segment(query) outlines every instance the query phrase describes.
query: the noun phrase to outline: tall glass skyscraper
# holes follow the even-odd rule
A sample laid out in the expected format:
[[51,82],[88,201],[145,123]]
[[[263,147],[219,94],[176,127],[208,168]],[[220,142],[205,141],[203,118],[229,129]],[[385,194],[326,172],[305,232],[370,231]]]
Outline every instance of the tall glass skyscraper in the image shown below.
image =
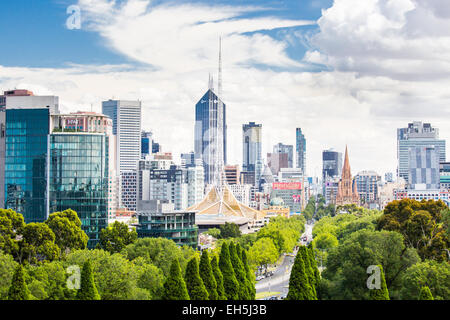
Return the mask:
[[116,161],[120,178],[118,194],[122,195],[119,206],[123,206],[129,210],[135,211],[136,207],[136,197],[130,199],[130,194],[134,188],[129,188],[130,185],[137,186],[137,172],[138,162],[141,158],[141,154],[142,134],[141,130],[142,124],[142,117],[141,112],[142,107],[140,101],[109,100],[102,103],[102,112],[113,120],[113,133],[116,137]]
[[106,134],[98,133],[72,133],[58,132],[50,135],[49,211],[54,212],[70,209],[76,211],[82,223],[82,228],[89,237],[88,247],[94,248],[98,242],[101,229],[106,228],[108,219],[108,201],[109,147],[109,138]]
[[419,147],[435,147],[438,153],[439,161],[441,162],[445,162],[446,156],[446,144],[445,140],[439,139],[439,129],[432,127],[430,123],[423,123],[419,121],[414,121],[416,122],[409,123],[407,128],[401,128],[397,129],[397,151],[398,163],[397,176],[404,178],[407,183],[411,183],[410,178],[410,150]]
[[[1,130],[4,140],[0,140],[4,146],[5,157],[0,159],[0,168],[4,170],[4,179],[1,190],[4,196],[4,204],[5,208],[11,209],[23,215],[26,223],[35,222],[42,222],[47,219],[48,209],[48,138],[50,130],[50,114],[58,113],[59,99],[55,96],[34,96],[32,92],[24,90],[17,90],[18,92],[12,91],[7,93],[3,102]],[[25,91],[24,94],[18,91]]]
[[[219,162],[218,141],[218,136],[223,136],[223,164],[227,164],[227,137],[226,114],[226,106],[214,92],[210,87],[196,105],[195,118],[195,155],[197,159],[202,159],[205,171],[205,183],[210,184],[214,182],[217,166]],[[218,129],[218,111],[219,103],[222,103],[223,109],[223,113],[222,117],[223,121],[223,130],[222,134],[219,134]]]
[[113,133],[116,137],[117,145],[116,149],[117,153],[117,162],[119,171],[136,170],[138,162],[141,157],[141,124],[142,120],[141,111],[141,101],[110,100],[102,102],[102,113],[112,119],[113,123]]
[[23,215],[26,223],[37,222],[44,222],[47,218],[47,160],[48,138],[50,123],[50,109],[16,109],[6,110],[5,183],[5,204],[6,208],[11,209]]
[[243,163],[242,170],[245,172],[255,172],[256,164],[258,160],[262,159],[262,124],[257,124],[254,122],[250,122],[247,124],[243,124]]
[[301,128],[296,128],[296,166],[297,168],[301,168],[303,173],[306,174],[306,140],[304,135],[302,132]]
[[329,149],[331,150],[324,150],[322,154],[323,164],[322,177],[324,182],[329,178],[340,176],[342,172],[342,153],[336,151]]

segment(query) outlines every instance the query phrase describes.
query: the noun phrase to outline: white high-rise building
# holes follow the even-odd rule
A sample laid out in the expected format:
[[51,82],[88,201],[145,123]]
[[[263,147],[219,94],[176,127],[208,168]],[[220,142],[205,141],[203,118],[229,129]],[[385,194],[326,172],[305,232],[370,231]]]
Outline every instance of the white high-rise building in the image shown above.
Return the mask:
[[137,169],[137,161],[140,160],[141,152],[141,128],[142,118],[141,111],[142,107],[140,101],[109,100],[102,103],[102,113],[110,117],[113,121],[113,134],[117,136],[117,162],[119,171],[122,172]]
[[[203,164],[201,159],[195,159],[195,167],[188,167],[187,170],[188,198],[188,208],[198,203],[203,200],[204,196],[204,180],[205,180]],[[182,208],[185,209],[187,208]]]
[[430,123],[424,123],[420,121],[415,121],[408,124],[408,128],[401,128],[397,129],[397,153],[398,163],[397,176],[404,178],[408,185],[413,183],[410,179],[411,166],[410,161],[410,152],[416,148],[434,147],[438,155],[440,162],[445,162],[446,158],[446,144],[445,140],[439,138],[439,130],[431,125]]
[[251,202],[252,188],[254,187],[250,184],[232,184],[234,185],[229,185],[229,187],[235,197],[237,201],[247,206],[250,206]]
[[137,170],[138,162],[141,157],[141,138],[142,116],[142,106],[140,101],[109,100],[102,103],[102,113],[106,115],[112,119],[113,127],[113,133],[116,137],[116,157],[117,169],[120,179],[120,184],[118,190],[120,201],[119,207],[125,206],[129,210],[136,211],[136,195],[131,192],[135,192],[137,184]]

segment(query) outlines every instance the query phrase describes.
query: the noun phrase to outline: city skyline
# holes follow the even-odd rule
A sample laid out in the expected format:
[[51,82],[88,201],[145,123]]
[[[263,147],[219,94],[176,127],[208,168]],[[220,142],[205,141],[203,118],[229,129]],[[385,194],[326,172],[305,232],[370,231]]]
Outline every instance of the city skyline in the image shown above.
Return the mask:
[[[295,145],[295,128],[301,127],[307,139],[307,166],[309,175],[320,176],[322,151],[331,148],[342,153],[349,144],[354,172],[373,170],[381,174],[396,171],[396,129],[414,121],[427,122],[440,129],[440,138],[446,140],[450,137],[450,129],[445,123],[448,101],[445,91],[449,83],[445,65],[436,64],[438,57],[433,52],[445,51],[449,44],[446,40],[445,11],[438,12],[438,4],[423,5],[409,0],[389,9],[395,14],[389,15],[381,9],[390,5],[385,1],[375,1],[362,8],[357,1],[314,2],[318,7],[313,8],[313,1],[295,7],[292,1],[282,1],[279,10],[272,8],[271,2],[263,3],[260,8],[253,6],[255,2],[232,1],[227,5],[223,2],[184,1],[180,4],[155,3],[150,5],[147,1],[123,1],[123,6],[102,0],[95,6],[86,1],[63,1],[64,5],[52,1],[30,11],[45,11],[63,33],[74,42],[84,44],[65,60],[53,54],[39,62],[38,55],[52,51],[44,40],[36,57],[16,58],[7,50],[0,54],[0,89],[5,90],[17,88],[28,89],[39,95],[53,94],[60,97],[61,112],[86,110],[101,111],[101,102],[110,99],[141,100],[143,108],[143,129],[153,129],[155,138],[166,151],[172,151],[175,157],[194,150],[194,107],[197,99],[208,87],[208,73],[212,73],[217,83],[217,39],[223,37],[223,99],[227,107],[228,141],[228,164],[242,164],[242,124],[252,121],[263,124],[262,155],[268,154],[276,143]],[[80,30],[65,30],[66,9],[69,4],[79,4],[83,23]],[[404,40],[403,48],[385,47],[382,40],[369,38],[373,29],[392,40]],[[180,17],[181,22],[155,28],[160,35],[151,30],[154,23],[170,15]],[[146,27],[146,40],[140,45],[133,41],[139,23]],[[416,47],[414,35],[433,41],[428,52]],[[416,16],[427,16],[427,34],[418,31]],[[81,54],[82,49],[94,47],[101,51],[95,60]],[[8,19],[9,28],[17,39],[22,39],[24,28],[10,28],[18,23]],[[171,27],[188,35],[183,41],[174,42]],[[151,50],[136,54],[147,45],[153,48],[152,40],[162,53],[157,55]],[[211,28],[193,28],[200,20],[208,23]],[[352,40],[353,29],[362,27],[363,33]],[[372,51],[367,51],[364,36],[373,41]],[[30,39],[28,46],[33,48],[40,46]],[[356,16],[345,13],[350,5]],[[404,67],[412,62],[414,71]],[[399,67],[391,67],[394,60]],[[161,42],[165,36],[169,41]]]

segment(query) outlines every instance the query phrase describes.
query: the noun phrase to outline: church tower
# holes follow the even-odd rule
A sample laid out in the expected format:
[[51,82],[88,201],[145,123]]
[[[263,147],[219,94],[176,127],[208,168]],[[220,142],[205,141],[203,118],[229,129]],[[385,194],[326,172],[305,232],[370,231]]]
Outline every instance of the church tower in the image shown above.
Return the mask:
[[345,158],[342,173],[341,180],[339,181],[337,194],[336,199],[336,205],[355,204],[359,206],[360,204],[360,198],[357,189],[356,181],[352,179],[351,171],[349,161],[347,145],[346,147],[345,154]]

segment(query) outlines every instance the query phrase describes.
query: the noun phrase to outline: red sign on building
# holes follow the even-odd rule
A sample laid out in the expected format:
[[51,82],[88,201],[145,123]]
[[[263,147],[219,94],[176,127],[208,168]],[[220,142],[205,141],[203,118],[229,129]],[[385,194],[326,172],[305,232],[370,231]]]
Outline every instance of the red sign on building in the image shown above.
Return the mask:
[[275,190],[301,190],[301,182],[277,182],[272,184],[272,189]]

